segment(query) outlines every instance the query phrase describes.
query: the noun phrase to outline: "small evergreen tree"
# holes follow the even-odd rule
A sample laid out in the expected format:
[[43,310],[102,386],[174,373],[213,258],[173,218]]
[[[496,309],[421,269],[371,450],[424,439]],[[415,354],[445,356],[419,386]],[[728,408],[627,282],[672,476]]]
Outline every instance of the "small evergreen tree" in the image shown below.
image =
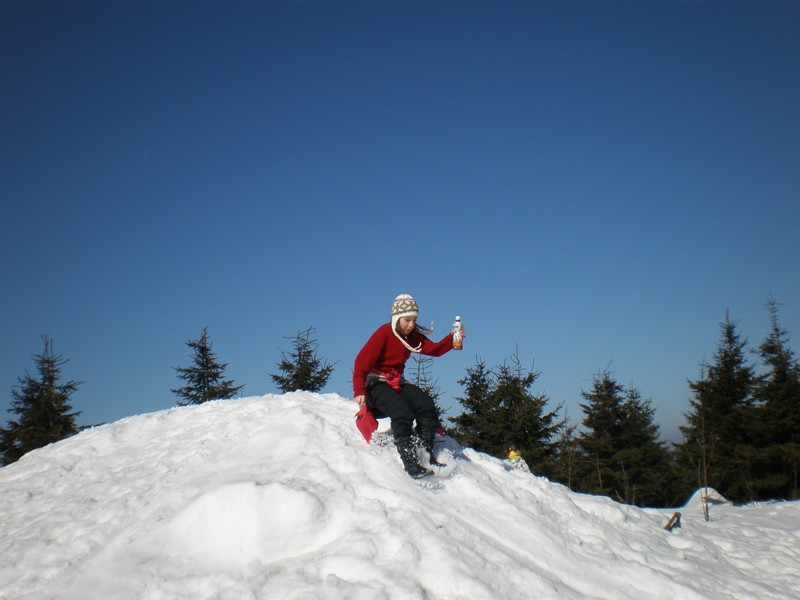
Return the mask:
[[186,382],[185,386],[170,390],[184,401],[178,400],[178,404],[183,406],[215,400],[232,398],[245,386],[241,385],[235,385],[233,381],[224,379],[224,372],[228,364],[219,364],[213,351],[206,326],[198,340],[189,340],[186,344],[193,352],[192,356],[193,366],[185,368],[174,367],[179,379]]
[[575,479],[578,473],[578,464],[580,460],[580,446],[576,434],[576,426],[571,423],[565,410],[565,415],[556,434],[556,457],[554,463],[554,480],[564,484],[571,489],[577,483]]
[[454,426],[448,433],[462,445],[472,448],[479,449],[497,445],[497,440],[491,439],[488,433],[494,412],[498,409],[497,400],[490,395],[492,385],[491,372],[487,369],[484,361],[476,358],[476,365],[467,368],[465,377],[459,380],[458,384],[464,387],[464,396],[456,398],[464,409],[459,416],[448,418]]
[[626,397],[624,404],[625,418],[625,432],[621,441],[622,449],[617,458],[620,465],[625,465],[625,472],[628,484],[626,490],[628,494],[627,501],[640,506],[671,506],[679,492],[675,481],[670,451],[664,442],[660,441],[660,428],[655,422],[655,412],[650,399],[643,399],[638,389],[629,386],[625,391]]
[[307,329],[301,331],[293,338],[285,338],[292,340],[293,351],[288,354],[281,352],[282,357],[278,365],[281,374],[271,374],[272,381],[284,392],[288,392],[301,390],[311,392],[320,392],[327,383],[333,371],[333,366],[317,356],[318,343],[312,336],[317,332],[312,326]]
[[586,432],[578,440],[583,459],[580,490],[594,494],[611,495],[623,485],[619,483],[623,478],[613,457],[620,448],[620,439],[623,433],[624,421],[623,396],[624,388],[609,375],[608,370],[593,376],[592,390],[588,391],[582,390],[581,395],[587,403],[579,405],[585,415],[583,422]]
[[659,427],[654,423],[654,411],[649,400],[643,400],[639,391],[633,387],[626,388],[618,383],[610,372],[606,370],[595,375],[591,391],[582,391],[581,395],[588,402],[580,405],[585,415],[583,424],[587,431],[577,438],[583,458],[581,487],[583,491],[607,495],[622,502],[644,506],[663,505],[669,497],[665,492],[664,487],[669,477],[669,454],[663,443],[658,440]]
[[677,460],[687,474],[694,473],[697,478],[696,485],[712,487],[733,501],[753,500],[755,496],[752,473],[753,453],[752,437],[755,415],[751,394],[754,382],[754,369],[746,362],[744,350],[746,342],[741,340],[735,324],[726,313],[725,321],[720,324],[722,335],[712,364],[703,363],[701,379],[688,382],[694,395],[690,403],[691,411],[686,416],[688,425],[680,427],[684,439],[678,446]]
[[767,369],[766,373],[756,379],[753,395],[757,405],[757,419],[754,424],[758,429],[754,436],[754,444],[757,445],[754,484],[759,499],[798,499],[798,471],[800,467],[800,365],[789,345],[789,333],[779,324],[777,300],[770,298],[767,304],[770,315],[771,329],[769,334],[759,347],[758,352]]
[[42,353],[34,356],[38,372],[38,378],[34,378],[26,372],[25,376],[19,379],[19,385],[12,389],[12,403],[9,412],[17,415],[17,419],[9,421],[8,426],[0,431],[0,447],[2,451],[4,464],[10,464],[28,452],[65,438],[77,433],[75,418],[81,413],[72,411],[70,397],[83,382],[79,381],[69,381],[65,383],[59,383],[61,368],[68,360],[54,354],[51,340],[43,335],[44,349]]
[[492,393],[497,399],[501,409],[498,413],[498,433],[503,440],[503,445],[489,451],[496,456],[506,458],[509,446],[516,446],[534,473],[552,478],[556,469],[555,465],[558,453],[557,431],[564,425],[559,419],[560,405],[554,410],[547,412],[548,397],[544,394],[534,394],[530,389],[541,374],[532,370],[524,371],[517,354],[511,357],[512,365],[504,363],[495,369],[495,384]]
[[468,368],[466,377],[458,382],[465,387],[466,395],[458,400],[465,409],[461,415],[450,419],[455,425],[450,434],[461,444],[502,458],[507,457],[507,449],[512,445],[516,445],[533,472],[550,477],[554,471],[558,450],[556,433],[564,424],[558,420],[560,407],[547,413],[548,397],[543,394],[535,395],[529,390],[540,374],[533,371],[524,372],[516,353],[512,358],[512,366],[505,363],[489,372],[483,361],[478,360],[474,367]]

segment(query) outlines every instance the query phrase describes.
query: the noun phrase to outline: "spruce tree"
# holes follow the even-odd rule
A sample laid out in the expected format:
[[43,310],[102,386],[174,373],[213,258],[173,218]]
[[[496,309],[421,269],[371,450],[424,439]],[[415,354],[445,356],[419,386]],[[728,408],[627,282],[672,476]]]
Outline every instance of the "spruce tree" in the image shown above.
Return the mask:
[[594,375],[592,389],[580,392],[586,403],[580,405],[585,415],[583,422],[586,431],[577,438],[583,459],[581,489],[588,492],[607,495],[622,502],[644,506],[665,505],[669,497],[664,487],[669,478],[669,454],[663,443],[658,440],[659,428],[654,422],[654,411],[649,400],[643,400],[638,388],[621,386],[611,373],[607,370]]
[[301,331],[293,338],[285,338],[292,340],[293,349],[288,355],[283,351],[281,361],[277,364],[281,374],[271,374],[272,381],[284,392],[300,391],[320,392],[327,383],[333,371],[333,365],[329,364],[317,355],[318,342],[312,336],[317,332],[313,327]]
[[12,389],[12,403],[9,412],[17,416],[17,420],[10,420],[7,426],[0,433],[0,448],[2,452],[4,465],[15,461],[28,452],[65,438],[78,432],[75,419],[81,412],[73,412],[70,402],[70,397],[83,382],[77,381],[59,382],[61,368],[68,360],[54,354],[51,340],[43,335],[44,349],[42,353],[34,356],[39,378],[35,378],[26,372],[24,377],[19,378],[19,385]]
[[533,472],[550,477],[554,471],[558,448],[555,435],[564,423],[558,420],[560,407],[548,412],[546,408],[549,399],[545,394],[534,395],[530,389],[540,374],[533,371],[524,371],[515,353],[511,365],[505,363],[490,371],[486,370],[485,362],[478,360],[474,367],[468,368],[466,377],[458,382],[465,387],[466,396],[457,399],[465,410],[460,415],[450,419],[455,426],[450,433],[461,444],[504,459],[510,445],[516,445]]
[[754,368],[746,362],[744,349],[747,342],[740,339],[736,323],[726,314],[725,321],[720,324],[722,333],[712,364],[702,363],[700,379],[688,382],[694,395],[690,402],[691,411],[686,415],[688,425],[680,427],[684,440],[678,445],[677,460],[687,474],[693,472],[698,486],[715,488],[724,496],[735,501],[753,500],[755,495],[752,483],[753,448],[752,441],[755,414],[751,394],[754,382]]
[[178,400],[178,404],[182,406],[202,403],[213,400],[228,399],[234,397],[244,386],[236,386],[232,380],[224,379],[224,372],[228,365],[218,363],[212,348],[212,343],[209,338],[206,326],[198,340],[190,340],[185,343],[192,351],[193,366],[185,368],[174,367],[179,379],[187,384],[171,391],[183,400]]
[[641,506],[664,507],[672,505],[680,493],[680,488],[675,480],[671,454],[665,443],[660,440],[660,428],[655,422],[655,412],[650,399],[643,399],[638,389],[629,386],[625,392],[625,432],[622,439],[622,449],[617,458],[620,465],[625,465],[627,481],[628,502]]
[[593,376],[593,385],[590,391],[581,390],[581,395],[587,403],[579,405],[584,414],[583,425],[586,431],[578,439],[583,458],[582,481],[580,489],[590,493],[605,495],[611,495],[619,488],[618,481],[622,478],[614,461],[614,457],[620,446],[620,439],[623,433],[624,421],[623,398],[624,388],[605,371]]
[[511,358],[511,364],[504,363],[495,369],[495,383],[492,393],[497,399],[500,409],[498,413],[499,435],[503,440],[502,445],[489,450],[493,455],[506,458],[509,446],[516,445],[532,471],[537,474],[552,478],[555,472],[555,464],[558,452],[557,433],[563,424],[559,419],[560,407],[548,412],[547,407],[549,399],[544,393],[534,394],[531,389],[541,373],[531,370],[524,371],[516,353]]
[[767,371],[756,380],[753,395],[758,407],[755,425],[758,429],[754,437],[754,443],[758,446],[755,470],[754,485],[759,499],[798,499],[798,473],[800,469],[800,365],[790,347],[789,332],[780,325],[778,315],[778,302],[772,297],[767,303],[770,316],[771,330],[759,347],[758,352]]
[[459,416],[449,418],[454,427],[449,430],[452,437],[465,446],[476,449],[480,449],[497,445],[497,440],[490,439],[488,431],[494,414],[498,410],[497,400],[490,395],[492,384],[491,374],[482,360],[476,358],[476,364],[466,369],[466,376],[456,383],[464,387],[464,396],[456,398],[464,409]]
[[578,464],[580,460],[580,446],[576,434],[576,426],[571,423],[569,417],[565,410],[565,414],[556,433],[556,457],[554,463],[554,480],[562,483],[572,490],[576,483],[576,478],[578,475]]

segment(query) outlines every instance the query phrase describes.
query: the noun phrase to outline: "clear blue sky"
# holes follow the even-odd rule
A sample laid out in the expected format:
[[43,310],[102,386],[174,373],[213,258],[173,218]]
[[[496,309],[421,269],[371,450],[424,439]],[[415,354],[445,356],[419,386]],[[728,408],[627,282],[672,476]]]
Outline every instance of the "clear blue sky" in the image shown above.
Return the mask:
[[314,325],[322,357],[337,364],[327,391],[349,396],[352,359],[402,291],[417,297],[423,322],[437,321],[436,340],[460,313],[468,333],[464,351],[437,359],[433,368],[450,415],[458,413],[459,380],[478,357],[493,367],[515,354],[542,374],[535,387],[579,421],[580,390],[590,388],[592,375],[607,367],[653,402],[663,435],[673,436],[688,407],[690,380],[716,349],[726,309],[755,347],[770,328],[765,303],[771,293],[781,304],[781,323],[800,340],[800,3],[791,2],[376,2],[44,3],[0,3],[0,180],[2,184],[0,334],[0,422],[6,423],[12,388],[42,349],[41,334],[52,337],[56,353],[69,359],[63,378],[86,381],[72,399],[84,425],[175,406],[176,366],[190,366],[188,342],[207,326],[218,358],[246,396],[277,392],[269,376],[295,333]]

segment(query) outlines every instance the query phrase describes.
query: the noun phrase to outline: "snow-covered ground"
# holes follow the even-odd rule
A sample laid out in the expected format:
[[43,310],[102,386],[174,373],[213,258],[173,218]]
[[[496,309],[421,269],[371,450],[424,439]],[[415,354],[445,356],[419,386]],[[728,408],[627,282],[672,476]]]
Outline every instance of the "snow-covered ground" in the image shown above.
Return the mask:
[[90,430],[30,454],[0,471],[0,596],[4,599],[158,599],[423,598],[427,599],[662,598],[800,598],[800,502],[713,506],[708,524],[696,499],[681,509],[683,526],[668,533],[663,528],[673,510],[647,510],[621,505],[606,498],[579,494],[447,440],[438,447],[441,458],[453,465],[448,476],[437,479],[438,490],[408,479],[392,446],[367,445],[353,424],[354,402],[333,394],[296,393],[209,403],[137,416]]

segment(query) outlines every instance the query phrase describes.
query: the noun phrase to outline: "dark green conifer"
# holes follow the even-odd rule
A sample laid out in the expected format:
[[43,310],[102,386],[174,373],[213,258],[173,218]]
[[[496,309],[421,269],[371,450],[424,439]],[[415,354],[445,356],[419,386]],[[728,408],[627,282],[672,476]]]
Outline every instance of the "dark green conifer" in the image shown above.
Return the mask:
[[754,485],[759,499],[797,499],[800,468],[800,365],[790,347],[789,332],[780,325],[778,317],[778,303],[773,297],[766,303],[770,314],[771,330],[759,347],[758,352],[767,371],[756,380],[753,394],[757,407],[757,418],[752,426],[757,429],[753,437],[757,448],[756,463],[754,467]]
[[75,418],[81,413],[73,411],[70,402],[70,397],[83,382],[77,381],[59,382],[61,368],[68,360],[54,354],[51,340],[43,335],[44,349],[42,353],[34,356],[39,378],[35,378],[26,372],[24,377],[19,378],[19,385],[12,389],[13,400],[9,412],[16,415],[17,419],[9,421],[8,426],[0,431],[0,448],[2,452],[4,465],[15,461],[28,452],[78,433]]
[[206,326],[198,340],[189,340],[186,344],[193,352],[192,356],[193,366],[185,368],[174,367],[179,379],[187,384],[171,391],[183,400],[178,400],[178,404],[182,406],[202,403],[213,400],[228,399],[234,397],[244,386],[236,386],[232,380],[224,379],[224,372],[228,364],[219,364],[213,351]]
[[493,445],[497,446],[497,441],[490,440],[488,432],[494,413],[498,410],[497,400],[490,395],[492,384],[491,375],[483,360],[477,359],[475,365],[467,368],[465,377],[459,380],[458,384],[464,387],[464,396],[456,398],[463,408],[462,414],[449,418],[454,427],[450,429],[450,434],[462,445],[479,450]]
[[496,456],[507,457],[509,447],[516,446],[533,472],[537,474],[552,477],[554,473],[558,447],[556,441],[557,433],[562,426],[562,422],[559,418],[561,407],[548,411],[549,397],[543,393],[535,394],[530,390],[540,375],[539,371],[523,370],[517,354],[511,357],[511,364],[504,363],[495,369],[495,383],[492,392],[500,407],[498,423],[498,433],[504,443],[490,452]]
[[684,438],[677,448],[676,458],[688,476],[685,484],[696,487],[709,486],[717,490],[724,496],[735,501],[753,500],[756,495],[752,485],[753,446],[752,439],[755,413],[751,394],[754,382],[754,369],[745,359],[746,340],[741,340],[735,324],[726,313],[725,321],[720,324],[722,335],[712,363],[702,363],[700,379],[688,382],[694,395],[690,402],[691,411],[686,415],[687,425],[680,428]]
[[451,433],[460,444],[506,459],[509,446],[516,445],[533,472],[550,477],[554,471],[558,448],[555,436],[563,422],[558,420],[560,408],[547,412],[548,397],[543,394],[534,395],[531,388],[540,374],[533,371],[525,371],[521,366],[518,355],[514,354],[511,365],[505,363],[488,372],[483,361],[478,360],[475,366],[467,369],[467,376],[458,382],[465,387],[465,396],[458,399],[464,409],[461,415],[450,419],[455,426]]
[[280,353],[282,357],[278,365],[281,374],[271,374],[272,381],[284,392],[300,391],[321,392],[332,374],[334,365],[329,364],[317,355],[318,342],[313,337],[317,330],[310,326],[307,330],[301,331],[293,338],[285,338],[292,340],[293,349],[288,355],[284,352]]
[[664,506],[669,500],[669,492],[663,487],[669,479],[669,454],[663,442],[659,441],[659,428],[654,422],[654,411],[649,400],[642,399],[638,388],[621,386],[607,369],[594,376],[592,390],[580,392],[587,403],[580,405],[585,415],[583,422],[585,430],[577,439],[582,455],[582,477],[580,489],[592,493],[607,495],[622,502],[644,506]]

